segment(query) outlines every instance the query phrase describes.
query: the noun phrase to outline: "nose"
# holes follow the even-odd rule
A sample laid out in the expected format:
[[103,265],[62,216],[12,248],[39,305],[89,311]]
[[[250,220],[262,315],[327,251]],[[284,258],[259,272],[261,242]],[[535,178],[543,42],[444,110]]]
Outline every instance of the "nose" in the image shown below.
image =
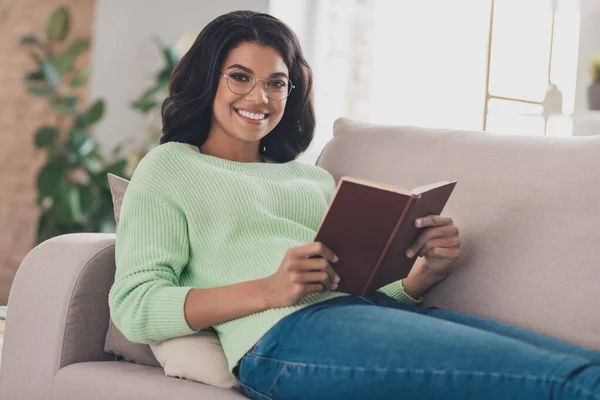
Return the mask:
[[255,85],[251,91],[247,94],[246,93],[246,97],[248,100],[252,100],[263,103],[268,103],[268,98],[266,89],[264,81],[258,80],[257,80]]

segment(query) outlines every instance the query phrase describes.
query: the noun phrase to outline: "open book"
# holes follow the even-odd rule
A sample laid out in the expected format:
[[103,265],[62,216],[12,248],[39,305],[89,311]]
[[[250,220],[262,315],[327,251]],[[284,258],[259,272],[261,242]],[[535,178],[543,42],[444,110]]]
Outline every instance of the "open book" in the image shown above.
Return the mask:
[[319,228],[314,241],[320,241],[328,247],[339,257],[339,261],[332,266],[341,279],[337,291],[363,296],[368,295],[377,289],[407,276],[417,257],[407,258],[405,252],[416,240],[424,229],[415,227],[415,220],[420,217],[441,213],[455,186],[457,181],[444,181],[422,186],[409,190],[393,185],[344,176],[340,179],[333,199]]

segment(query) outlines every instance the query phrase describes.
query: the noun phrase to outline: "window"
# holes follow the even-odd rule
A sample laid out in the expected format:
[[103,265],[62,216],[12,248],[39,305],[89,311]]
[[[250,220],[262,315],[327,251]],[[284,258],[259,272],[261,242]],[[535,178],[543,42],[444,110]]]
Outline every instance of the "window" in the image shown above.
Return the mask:
[[380,124],[400,124],[475,130],[485,129],[494,132],[540,135],[570,135],[570,118],[553,115],[545,121],[542,104],[548,85],[548,78],[558,86],[563,95],[562,112],[567,115],[573,113],[575,94],[579,25],[578,0],[324,0],[307,2],[308,7],[317,7],[312,11],[313,40],[309,45],[315,77],[315,104],[318,122],[316,137],[306,158],[314,160],[331,136],[333,121],[341,115]]

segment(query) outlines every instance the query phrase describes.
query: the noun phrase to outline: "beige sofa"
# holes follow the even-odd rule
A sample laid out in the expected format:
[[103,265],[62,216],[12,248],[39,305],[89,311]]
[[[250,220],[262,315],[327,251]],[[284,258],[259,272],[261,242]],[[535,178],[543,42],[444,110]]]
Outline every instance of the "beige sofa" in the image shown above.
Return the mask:
[[[427,295],[424,303],[494,318],[600,350],[600,167],[600,137],[554,138],[497,135],[480,132],[433,130],[410,127],[381,127],[340,120],[335,125],[335,134],[317,163],[335,176],[349,175],[395,183],[409,188],[439,180],[457,179],[458,183],[444,213],[453,217],[461,230],[464,252],[454,274]],[[164,376],[162,369],[114,360],[103,348],[109,318],[107,296],[114,274],[114,236],[109,234],[73,234],[55,238],[38,246],[26,257],[17,273],[10,296],[0,379],[0,399],[27,400],[237,399],[245,397],[237,392]]]

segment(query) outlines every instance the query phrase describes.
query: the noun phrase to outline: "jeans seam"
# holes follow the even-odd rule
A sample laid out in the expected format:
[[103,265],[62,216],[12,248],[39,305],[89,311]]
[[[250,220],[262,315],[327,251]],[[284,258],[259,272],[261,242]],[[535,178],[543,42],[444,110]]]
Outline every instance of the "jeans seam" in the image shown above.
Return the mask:
[[363,300],[375,306],[376,304],[366,298],[362,296],[357,296],[359,297]]
[[255,394],[262,398],[269,400],[273,400],[273,398],[263,393],[256,390],[250,386],[242,383],[242,387],[247,390],[254,393]]
[[281,370],[275,378],[272,383],[267,393],[268,393],[269,396],[271,396],[275,385],[278,381],[282,375],[285,370],[287,369],[287,365],[285,364],[283,364],[283,366]]
[[600,397],[596,396],[591,390],[581,387],[575,383],[568,382],[563,378],[548,376],[544,376],[521,374],[513,373],[495,372],[455,370],[432,369],[391,368],[370,368],[353,366],[329,365],[294,362],[274,359],[254,354],[249,355],[249,356],[277,363],[283,364],[284,366],[278,375],[276,381],[287,366],[311,367],[348,370],[373,371],[378,371],[382,372],[387,371],[415,373],[420,373],[445,374],[449,372],[453,374],[478,375],[497,377],[502,377],[533,380],[546,381],[562,383],[567,387],[583,393],[595,400],[600,400]]

